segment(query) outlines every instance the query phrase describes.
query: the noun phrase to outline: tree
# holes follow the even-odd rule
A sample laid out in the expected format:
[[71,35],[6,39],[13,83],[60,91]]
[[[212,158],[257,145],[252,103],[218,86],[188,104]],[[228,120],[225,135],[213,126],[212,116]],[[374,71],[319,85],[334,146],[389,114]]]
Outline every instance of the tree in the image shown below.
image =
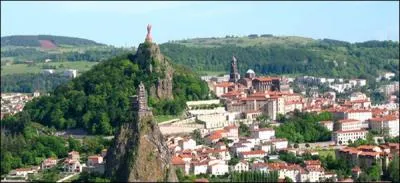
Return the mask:
[[247,137],[251,135],[250,132],[250,131],[249,127],[242,122],[240,122],[239,127],[239,135],[241,136],[245,136]]
[[307,148],[311,147],[310,146],[310,144],[306,143],[305,146]]
[[228,148],[228,144],[233,142],[233,140],[229,139],[228,139],[225,137],[224,137],[218,141],[223,142]]
[[71,137],[69,137],[67,141],[68,141],[69,149],[69,151],[78,151],[80,150],[80,146],[81,146],[79,141]]
[[293,147],[297,149],[298,147],[299,149],[299,144],[297,143],[295,143]]
[[348,144],[351,144],[352,142],[352,140],[350,138],[348,141]]
[[269,121],[270,123],[270,117],[266,115],[263,114],[259,116],[255,119],[258,121],[259,121],[259,128],[265,128],[270,127]]
[[109,135],[112,134],[112,128],[110,124],[110,120],[107,114],[108,113],[101,113],[100,121],[99,122],[100,126],[95,130],[101,130],[96,132],[99,134]]
[[381,177],[380,179],[381,175],[381,169],[382,171],[380,164],[376,164],[374,165],[369,168],[368,167],[367,173],[370,177],[372,181],[380,181]]
[[399,156],[396,152],[394,155],[393,153],[393,158],[392,160],[389,164],[388,169],[388,173],[391,181],[396,182],[400,182],[399,173]]
[[285,175],[284,182],[291,183],[294,181],[290,178],[286,176]]
[[240,160],[241,159],[236,156],[233,157],[229,160],[228,165],[232,166],[237,164],[237,162],[238,164]]
[[199,129],[194,130],[191,134],[191,137],[194,138],[192,139],[196,141],[196,144],[200,145],[205,144],[204,138],[202,138],[201,133]]

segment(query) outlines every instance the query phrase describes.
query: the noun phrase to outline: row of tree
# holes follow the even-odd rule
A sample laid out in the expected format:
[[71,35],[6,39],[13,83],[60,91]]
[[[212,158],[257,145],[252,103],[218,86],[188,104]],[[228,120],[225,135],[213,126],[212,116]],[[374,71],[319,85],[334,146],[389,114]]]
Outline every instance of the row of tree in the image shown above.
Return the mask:
[[54,61],[86,61],[97,62],[109,59],[116,56],[127,53],[132,50],[123,49],[119,48],[109,47],[110,48],[95,49],[79,51],[61,52],[53,52],[41,51],[34,48],[21,48],[2,50],[1,53],[1,57],[13,57],[16,62],[22,62],[27,60],[31,60],[35,62],[44,62],[45,59],[51,59]]
[[42,74],[26,73],[19,74],[5,75],[1,77],[1,92],[9,92],[28,93],[32,93],[38,91],[45,93],[53,91],[56,87],[69,81],[69,78],[59,74],[46,75]]
[[231,182],[278,182],[278,176],[279,178],[278,172],[274,171],[267,173],[263,171],[255,171],[237,172],[235,171],[231,173],[230,172]]
[[399,46],[399,42],[383,41],[376,41],[353,44],[344,42],[328,40],[301,45],[279,44],[264,45],[247,47],[222,44],[217,47],[187,46],[176,43],[166,43],[161,45],[161,49],[165,54],[173,59],[177,63],[185,65],[191,65],[194,70],[199,71],[229,71],[232,54],[238,59],[239,70],[242,74],[248,69],[253,69],[256,73],[265,74],[300,74],[335,77],[343,77],[348,78],[355,77],[359,77],[363,75],[370,75],[376,77],[381,71],[390,71],[394,72],[398,75]]
[[7,36],[1,37],[1,45],[4,46],[23,46],[28,47],[26,46],[36,47],[40,46],[40,44],[39,40],[48,40],[58,45],[82,46],[104,46],[104,44],[101,44],[91,40],[79,38],[62,36],[42,35],[19,35],[15,36]]
[[54,131],[35,123],[27,123],[20,132],[12,133],[11,132],[2,128],[1,133],[1,175],[6,174],[12,169],[25,167],[29,167],[33,165],[38,166],[45,159],[50,157],[59,158],[66,157],[68,152],[74,150],[87,155],[98,154],[105,148],[109,147],[111,141],[98,137],[92,137],[84,138],[82,142],[72,138],[65,139],[61,137],[51,135]]

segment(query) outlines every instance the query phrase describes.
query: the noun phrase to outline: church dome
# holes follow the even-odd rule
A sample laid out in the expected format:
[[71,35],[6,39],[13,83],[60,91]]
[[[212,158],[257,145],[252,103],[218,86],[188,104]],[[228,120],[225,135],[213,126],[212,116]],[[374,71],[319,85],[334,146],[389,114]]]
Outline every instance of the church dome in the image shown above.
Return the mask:
[[249,71],[248,69],[246,73],[251,74],[255,74],[255,72],[251,69],[249,69]]

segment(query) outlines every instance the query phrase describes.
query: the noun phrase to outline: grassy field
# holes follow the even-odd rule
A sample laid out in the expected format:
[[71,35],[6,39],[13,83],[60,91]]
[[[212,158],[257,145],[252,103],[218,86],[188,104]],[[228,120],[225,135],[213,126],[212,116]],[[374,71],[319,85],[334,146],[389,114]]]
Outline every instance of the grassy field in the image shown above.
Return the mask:
[[331,155],[333,158],[334,160],[336,158],[335,154],[335,150],[331,149],[329,150],[318,150],[319,156],[323,157],[321,156],[325,157],[329,155]]
[[185,40],[176,41],[175,43],[177,43],[185,45],[191,47],[218,47],[222,45],[233,45],[237,46],[246,47],[259,45],[265,45],[280,44],[284,43],[287,44],[302,45],[314,42],[315,40],[308,38],[293,36],[280,36],[268,37],[248,38],[246,35],[245,37],[229,38],[197,38]]
[[90,69],[90,68],[98,63],[98,62],[77,61],[75,62],[58,62],[42,63],[38,63],[34,65],[30,66],[27,64],[17,64],[7,65],[1,66],[1,75],[15,74],[26,73],[39,73],[43,70],[43,66],[45,65],[50,66],[56,66],[55,72],[62,72],[66,69],[77,69],[79,73],[80,72],[86,71]]

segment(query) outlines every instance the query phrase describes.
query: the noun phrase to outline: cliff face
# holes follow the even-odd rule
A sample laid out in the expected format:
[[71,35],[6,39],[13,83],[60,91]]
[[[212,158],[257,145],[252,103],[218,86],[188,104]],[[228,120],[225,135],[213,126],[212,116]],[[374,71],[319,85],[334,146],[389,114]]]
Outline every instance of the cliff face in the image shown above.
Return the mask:
[[131,182],[142,181],[151,181],[149,182],[163,181],[174,182],[178,181],[176,176],[174,167],[170,163],[170,156],[168,150],[158,126],[155,123],[151,116],[147,116],[140,120],[140,126],[137,126],[136,123],[127,123],[121,126],[120,131],[116,134],[114,142],[112,146],[108,151],[106,165],[106,175],[112,178],[113,181]]
[[150,181],[150,182],[163,181],[176,182],[177,178],[174,167],[170,163],[170,156],[168,148],[156,122],[153,117],[151,110],[147,105],[147,95],[143,84],[141,83],[138,88],[137,96],[134,97],[133,108],[133,121],[122,125],[119,131],[115,135],[113,144],[109,149],[106,156],[106,175],[114,181],[123,182]]
[[149,73],[156,73],[158,77],[156,82],[150,89],[150,95],[155,96],[160,99],[172,99],[173,97],[172,89],[173,77],[173,69],[168,60],[160,53],[160,49],[158,45],[150,42],[146,42],[139,45],[137,52],[134,56],[132,60],[140,66],[140,69],[144,70]]

